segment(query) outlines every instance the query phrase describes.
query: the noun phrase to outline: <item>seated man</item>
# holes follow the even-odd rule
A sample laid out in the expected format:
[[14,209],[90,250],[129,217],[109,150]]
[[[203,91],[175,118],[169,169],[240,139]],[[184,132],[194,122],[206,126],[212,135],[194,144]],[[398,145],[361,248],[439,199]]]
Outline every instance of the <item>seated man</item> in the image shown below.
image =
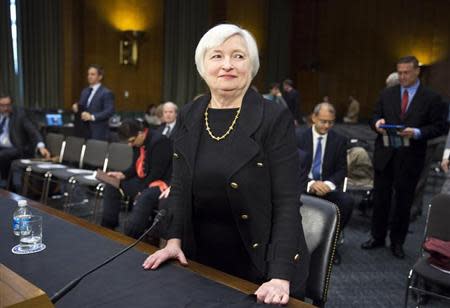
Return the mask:
[[[298,144],[299,148],[308,154],[309,178],[307,185],[307,193],[327,200],[337,205],[340,212],[340,225],[342,230],[350,219],[353,207],[353,199],[347,194],[337,189],[342,186],[347,173],[347,145],[346,138],[329,129],[334,125],[336,111],[330,103],[321,103],[315,106],[312,117],[313,122],[313,126],[302,134],[298,136]],[[339,264],[340,258],[337,253],[335,263]]]
[[[101,225],[113,229],[118,226],[119,221],[120,203],[121,197],[124,195],[130,196],[131,200],[137,199],[133,209],[133,213],[127,224],[126,233],[131,236],[136,237],[140,236],[146,227],[153,210],[157,208],[160,192],[166,188],[167,182],[171,174],[171,169],[172,153],[171,144],[168,138],[160,133],[144,128],[141,122],[133,119],[125,119],[119,129],[119,135],[128,139],[128,144],[134,148],[134,152],[133,161],[130,167],[124,172],[108,172],[108,175],[121,180],[119,189],[107,184],[104,191],[104,205]],[[142,195],[136,198],[141,192]]]
[[0,93],[0,175],[3,180],[7,178],[11,163],[15,159],[34,156],[37,150],[45,159],[50,158],[50,153],[45,147],[42,136],[32,122],[28,118],[23,110],[14,106],[12,99],[9,95],[3,94]]

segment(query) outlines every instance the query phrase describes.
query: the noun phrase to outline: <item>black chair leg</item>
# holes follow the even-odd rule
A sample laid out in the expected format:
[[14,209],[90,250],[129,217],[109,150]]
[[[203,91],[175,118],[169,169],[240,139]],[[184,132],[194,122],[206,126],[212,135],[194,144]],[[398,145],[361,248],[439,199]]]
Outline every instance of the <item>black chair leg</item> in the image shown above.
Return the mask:
[[406,289],[404,303],[404,308],[407,308],[409,296],[410,287],[413,275],[413,269],[411,269],[408,275]]

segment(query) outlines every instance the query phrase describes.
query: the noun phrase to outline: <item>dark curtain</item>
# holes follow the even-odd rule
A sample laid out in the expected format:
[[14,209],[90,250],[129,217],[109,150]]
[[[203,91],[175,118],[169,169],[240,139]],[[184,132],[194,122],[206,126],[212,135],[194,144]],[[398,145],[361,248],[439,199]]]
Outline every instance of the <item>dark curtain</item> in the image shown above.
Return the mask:
[[11,95],[15,98],[15,78],[13,60],[12,40],[11,35],[10,13],[9,0],[0,0],[0,68],[0,92],[2,93]]
[[61,71],[62,63],[62,58],[61,54],[62,46],[60,0],[18,0],[19,29],[21,36],[21,51],[23,68],[24,106],[31,108],[63,108],[62,93],[62,75]]
[[165,101],[172,101],[179,105],[182,105],[189,101],[198,94],[204,92],[206,88],[196,70],[194,56],[197,44],[201,37],[208,29],[208,0],[194,0],[190,1],[180,0],[165,0],[165,39],[163,96]]
[[282,82],[285,78],[289,77],[290,69],[290,60],[291,58],[290,47],[292,16],[293,5],[291,1],[269,0],[268,21],[268,56],[267,56],[264,64],[267,68],[266,72],[266,84],[268,85],[273,82]]

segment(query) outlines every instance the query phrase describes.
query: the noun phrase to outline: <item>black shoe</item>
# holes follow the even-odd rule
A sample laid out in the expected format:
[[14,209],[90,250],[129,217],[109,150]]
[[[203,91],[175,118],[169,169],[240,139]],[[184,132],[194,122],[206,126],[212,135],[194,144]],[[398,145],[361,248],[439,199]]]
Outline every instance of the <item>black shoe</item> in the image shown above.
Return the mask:
[[380,240],[377,240],[373,238],[371,238],[365,242],[361,245],[361,248],[364,249],[368,250],[376,248],[383,247],[385,246],[385,242]]
[[334,256],[333,263],[335,265],[340,265],[341,263],[341,257],[338,251],[336,251]]
[[405,258],[405,254],[402,245],[398,244],[391,244],[391,249],[393,256],[394,256],[399,259],[403,259]]

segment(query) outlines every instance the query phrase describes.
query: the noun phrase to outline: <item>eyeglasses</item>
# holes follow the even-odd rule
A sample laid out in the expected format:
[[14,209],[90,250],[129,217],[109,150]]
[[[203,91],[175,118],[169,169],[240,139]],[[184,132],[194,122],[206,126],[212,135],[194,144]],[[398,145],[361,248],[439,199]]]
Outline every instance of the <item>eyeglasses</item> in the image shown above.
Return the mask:
[[329,124],[330,126],[334,125],[335,121],[333,120],[319,120],[321,119],[318,120],[319,124],[324,125]]

